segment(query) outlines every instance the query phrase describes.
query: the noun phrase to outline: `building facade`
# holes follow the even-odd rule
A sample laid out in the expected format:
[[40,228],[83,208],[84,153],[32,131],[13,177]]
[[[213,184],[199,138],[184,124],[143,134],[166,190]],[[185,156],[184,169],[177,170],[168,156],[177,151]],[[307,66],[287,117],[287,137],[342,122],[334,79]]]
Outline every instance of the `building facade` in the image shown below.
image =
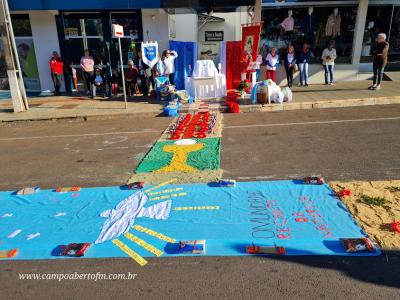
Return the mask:
[[[400,0],[351,0],[345,1],[253,0],[225,1],[135,0],[89,0],[85,1],[71,0],[67,1],[51,0],[8,0],[16,42],[27,91],[39,91],[53,90],[48,62],[53,51],[60,53],[67,67],[64,76],[63,90],[70,91],[72,87],[71,68],[76,68],[80,80],[79,62],[85,48],[89,49],[97,64],[108,70],[117,67],[119,60],[117,42],[111,35],[111,24],[119,24],[124,26],[125,36],[122,40],[123,58],[125,62],[135,57],[142,40],[158,41],[160,50],[167,49],[170,40],[189,41],[198,42],[199,58],[213,59],[217,62],[219,58],[219,46],[222,41],[241,40],[241,25],[251,21],[252,13],[248,7],[256,2],[260,3],[261,17],[263,24],[261,40],[261,53],[275,46],[282,54],[289,43],[298,46],[304,41],[308,41],[313,49],[314,57],[310,69],[310,83],[322,83],[323,75],[320,60],[321,52],[329,40],[334,40],[338,55],[336,70],[336,80],[364,79],[370,76],[371,68],[371,47],[377,34],[383,32],[387,34],[390,45],[388,70],[398,70],[400,65]],[[8,82],[4,63],[0,54],[0,90],[7,89]],[[285,84],[283,67],[278,70],[277,82]],[[309,7],[313,7],[311,17],[309,13]],[[211,14],[213,7],[220,8]],[[308,19],[310,29],[306,24]]]

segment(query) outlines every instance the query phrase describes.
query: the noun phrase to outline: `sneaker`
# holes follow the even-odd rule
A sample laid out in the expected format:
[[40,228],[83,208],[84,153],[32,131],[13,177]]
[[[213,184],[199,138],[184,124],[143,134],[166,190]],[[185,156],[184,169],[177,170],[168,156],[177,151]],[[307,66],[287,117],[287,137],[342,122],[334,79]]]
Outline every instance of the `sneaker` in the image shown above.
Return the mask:
[[298,83],[299,88],[300,87],[304,85],[302,83]]
[[305,83],[305,86],[308,87],[308,83]]
[[380,87],[382,86],[378,85],[373,89],[376,90],[380,90],[382,88]]
[[371,85],[371,86],[367,88],[370,90],[374,90],[376,87],[376,85]]
[[333,86],[335,84],[332,82],[330,82],[329,85]]

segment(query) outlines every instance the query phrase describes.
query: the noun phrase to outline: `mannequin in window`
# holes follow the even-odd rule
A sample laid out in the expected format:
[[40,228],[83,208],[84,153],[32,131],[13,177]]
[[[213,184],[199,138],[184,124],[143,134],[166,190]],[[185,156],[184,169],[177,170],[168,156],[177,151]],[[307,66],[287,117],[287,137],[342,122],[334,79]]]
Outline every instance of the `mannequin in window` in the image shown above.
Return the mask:
[[313,45],[315,41],[315,39],[317,24],[316,18],[313,13],[313,7],[309,7],[308,9],[308,13],[302,20],[301,27],[301,31],[303,38],[304,36],[304,41],[311,45]]
[[285,40],[287,40],[291,41],[293,35],[294,23],[293,12],[292,10],[288,10],[288,17],[286,17],[280,25],[281,27],[281,36],[283,36]]
[[340,36],[341,18],[340,14],[339,13],[339,9],[335,7],[333,12],[328,18],[325,29],[325,36],[332,38],[334,38],[338,36]]
[[372,21],[370,21],[367,25],[367,26],[364,32],[363,43],[362,54],[360,55],[365,56],[370,56],[371,54],[371,48],[374,35],[374,29],[375,23]]

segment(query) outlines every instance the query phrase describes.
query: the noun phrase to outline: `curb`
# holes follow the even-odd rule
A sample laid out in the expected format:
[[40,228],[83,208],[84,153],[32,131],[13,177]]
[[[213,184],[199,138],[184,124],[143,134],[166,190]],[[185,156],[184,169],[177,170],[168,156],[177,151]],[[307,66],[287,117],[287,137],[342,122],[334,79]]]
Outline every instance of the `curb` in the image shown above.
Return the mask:
[[240,110],[244,113],[259,112],[271,112],[275,111],[296,110],[320,109],[327,108],[336,108],[353,107],[362,106],[381,105],[396,104],[400,104],[400,99],[399,95],[394,97],[389,97],[367,98],[356,99],[336,100],[332,100],[312,102],[291,103],[260,105],[262,104],[248,105],[244,105],[240,106]]
[[[395,96],[393,97],[385,97],[367,98],[338,100],[331,100],[311,102],[297,102],[278,104],[274,104],[260,105],[262,104],[241,105],[239,110],[243,113],[264,112],[271,112],[293,110],[304,110],[330,108],[339,108],[378,105],[400,104],[400,96]],[[107,118],[108,119],[138,115],[141,117],[155,117],[162,116],[162,110],[143,112],[128,112],[96,114],[76,114],[53,116],[49,117],[45,116],[37,117],[24,117],[24,116],[2,120],[1,118],[0,123],[19,122],[41,121],[50,120],[57,120],[80,119],[84,120],[103,119]],[[213,110],[223,113],[227,110],[225,104],[221,104],[213,109]],[[185,108],[180,111],[180,113],[185,113],[194,112],[198,110],[197,108]]]

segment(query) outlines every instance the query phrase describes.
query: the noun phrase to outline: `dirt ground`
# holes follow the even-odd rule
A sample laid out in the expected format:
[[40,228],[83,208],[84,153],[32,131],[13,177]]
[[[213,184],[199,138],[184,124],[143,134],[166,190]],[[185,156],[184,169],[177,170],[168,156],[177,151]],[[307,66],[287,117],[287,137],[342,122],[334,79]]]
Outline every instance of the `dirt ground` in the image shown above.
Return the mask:
[[[361,181],[339,182],[332,182],[330,183],[335,192],[338,192],[344,188],[351,190],[351,195],[342,197],[342,200],[355,218],[357,222],[372,239],[379,243],[382,248],[391,250],[400,249],[400,234],[391,229],[391,223],[395,220],[400,222],[400,180],[395,180],[391,181]],[[368,203],[363,200],[363,196],[376,197],[383,197],[386,201],[380,205]]]

